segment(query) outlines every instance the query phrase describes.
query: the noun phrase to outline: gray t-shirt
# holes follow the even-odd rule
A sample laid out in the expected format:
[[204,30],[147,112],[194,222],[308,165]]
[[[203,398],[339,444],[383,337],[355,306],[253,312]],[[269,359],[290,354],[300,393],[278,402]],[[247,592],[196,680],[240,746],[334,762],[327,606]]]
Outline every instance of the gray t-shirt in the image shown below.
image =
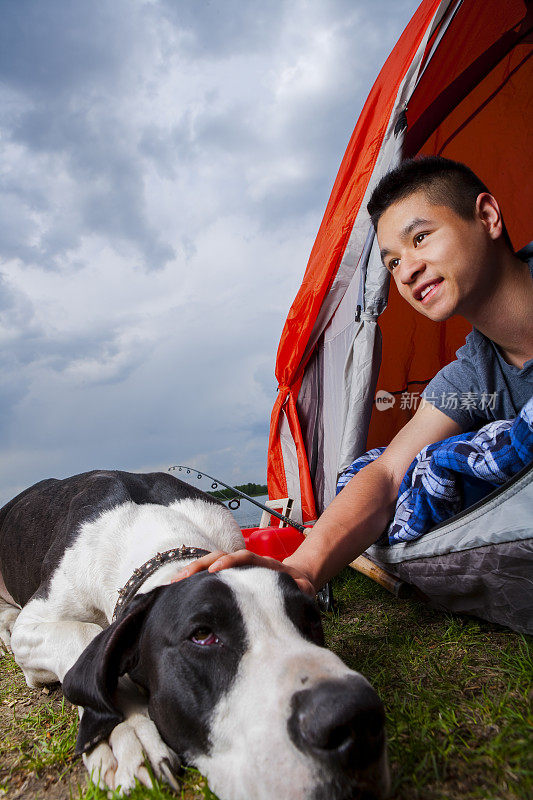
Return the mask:
[[[526,362],[522,368],[510,364],[505,361],[494,342],[474,328],[467,337],[464,345],[456,353],[457,359],[441,369],[428,385],[423,393],[425,399],[459,424],[464,431],[475,430],[490,421],[515,418],[525,404],[533,395],[533,359]],[[533,253],[530,244],[516,255],[528,261],[533,277]]]

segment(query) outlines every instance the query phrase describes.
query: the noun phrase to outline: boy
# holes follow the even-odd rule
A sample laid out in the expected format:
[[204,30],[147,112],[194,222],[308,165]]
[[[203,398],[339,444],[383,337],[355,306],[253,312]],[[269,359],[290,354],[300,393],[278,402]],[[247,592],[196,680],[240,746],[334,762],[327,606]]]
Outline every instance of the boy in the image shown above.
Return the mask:
[[[378,459],[356,474],[324,512],[297,551],[282,563],[244,551],[231,554],[211,553],[178,573],[177,580],[209,567],[210,571],[251,563],[290,573],[304,592],[314,595],[320,587],[379,538],[394,512],[399,486],[414,456],[427,445],[480,426],[493,419],[513,419],[533,393],[533,281],[529,264],[514,254],[497,201],[466,165],[436,157],[406,161],[379,182],[367,207],[376,231],[382,261],[393,277],[401,296],[418,311],[436,322],[445,320],[458,312],[475,327],[455,361],[443,368],[425,389],[426,400]],[[496,403],[482,411],[448,408],[446,394],[466,391],[495,395]]]

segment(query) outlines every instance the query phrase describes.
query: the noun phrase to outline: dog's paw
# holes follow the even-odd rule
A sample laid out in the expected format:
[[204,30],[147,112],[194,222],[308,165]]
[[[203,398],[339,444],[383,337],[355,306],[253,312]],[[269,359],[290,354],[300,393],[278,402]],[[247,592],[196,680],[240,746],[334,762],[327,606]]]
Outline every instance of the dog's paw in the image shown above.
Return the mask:
[[115,782],[115,776],[118,764],[108,743],[102,742],[88,753],[84,753],[82,757],[84,763],[89,773],[91,779],[100,789],[104,790],[107,788],[113,789]]
[[93,781],[103,789],[119,790],[123,793],[128,793],[135,785],[136,779],[148,788],[152,788],[152,780],[144,762],[149,762],[156,777],[168,783],[176,791],[179,787],[174,775],[180,765],[176,754],[168,748],[162,740],[153,722],[143,714],[137,713],[115,727],[108,740],[97,745],[89,754],[85,754],[83,759]]

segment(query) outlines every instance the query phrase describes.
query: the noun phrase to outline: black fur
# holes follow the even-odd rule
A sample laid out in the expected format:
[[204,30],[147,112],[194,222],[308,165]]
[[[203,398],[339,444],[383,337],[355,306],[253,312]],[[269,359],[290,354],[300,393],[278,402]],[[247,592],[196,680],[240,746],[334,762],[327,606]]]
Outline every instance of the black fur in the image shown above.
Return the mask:
[[[92,641],[65,677],[62,691],[70,701],[84,707],[76,748],[78,752],[84,752],[109,735],[114,726],[122,720],[122,712],[114,705],[113,696],[119,676],[126,672],[147,694],[150,716],[166,744],[177,753],[188,758],[209,752],[209,737],[210,717],[219,700],[230,688],[247,645],[244,623],[235,597],[230,587],[213,574],[202,572],[182,582],[157,588],[135,599],[123,617],[100,634]],[[217,644],[202,646],[191,642],[191,635],[199,628],[209,628],[221,641]]]
[[217,500],[167,473],[138,474],[119,471],[97,470],[62,479],[47,479],[36,484],[15,497],[0,510],[0,568],[7,590],[18,604],[24,606],[35,593],[46,596],[49,580],[67,548],[76,537],[80,524],[124,502],[149,503],[168,505],[174,501],[190,497],[218,504]]
[[80,723],[76,746],[76,754],[89,750],[111,733],[115,726],[123,720],[124,715],[121,709],[116,705],[114,696],[120,676],[126,673],[137,660],[138,642],[146,617],[163,587],[159,587],[148,593],[137,596],[128,606],[122,617],[95,637],[85,649],[74,665],[65,675],[62,686],[63,693],[72,703],[85,707]]
[[287,573],[280,572],[278,576],[283,596],[285,613],[305,638],[319,646],[325,647],[324,634],[320,614],[316,602],[300,590],[294,580]]

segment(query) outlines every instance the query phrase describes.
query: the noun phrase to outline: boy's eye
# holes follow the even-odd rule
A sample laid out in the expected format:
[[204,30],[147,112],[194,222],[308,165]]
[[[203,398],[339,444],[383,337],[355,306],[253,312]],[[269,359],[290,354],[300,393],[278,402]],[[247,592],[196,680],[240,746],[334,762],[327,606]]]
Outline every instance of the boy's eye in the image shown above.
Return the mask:
[[399,263],[399,259],[391,259],[388,264],[388,270],[392,272],[398,265]]
[[415,245],[421,243],[426,236],[428,234],[422,233],[419,234],[414,237],[414,239]]

